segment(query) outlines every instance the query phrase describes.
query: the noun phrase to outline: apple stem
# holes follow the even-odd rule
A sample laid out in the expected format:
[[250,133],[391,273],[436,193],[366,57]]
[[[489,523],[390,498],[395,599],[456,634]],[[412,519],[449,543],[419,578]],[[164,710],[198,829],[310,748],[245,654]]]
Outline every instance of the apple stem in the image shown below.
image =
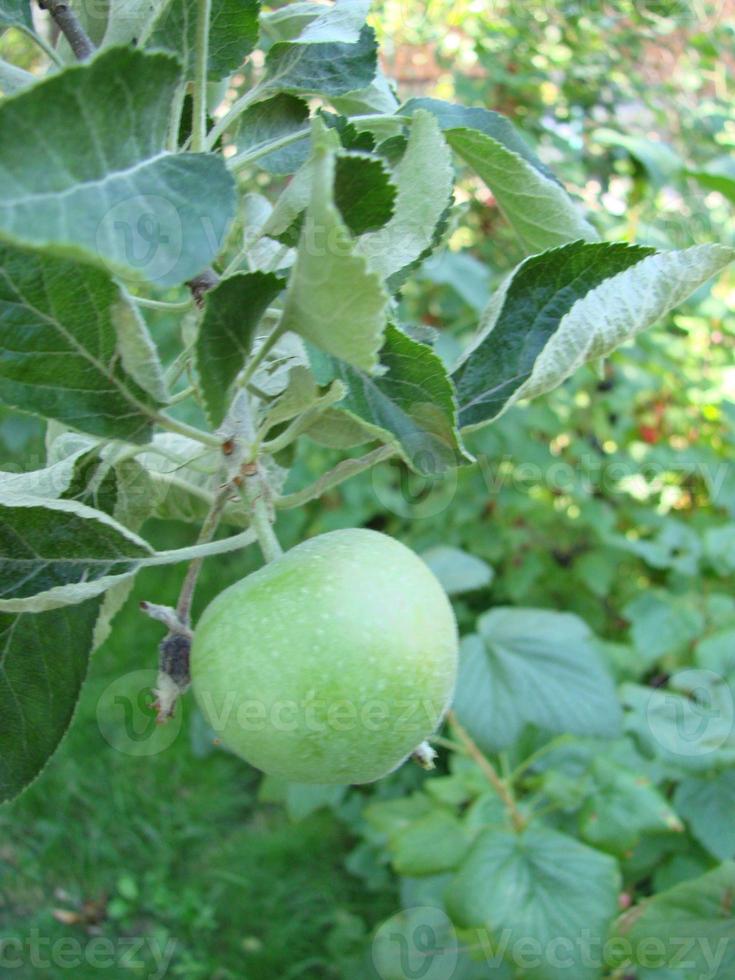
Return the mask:
[[267,486],[258,463],[254,462],[243,467],[243,486],[244,496],[249,508],[251,526],[255,532],[261,551],[266,562],[271,562],[284,554],[273,527],[271,509],[269,505]]

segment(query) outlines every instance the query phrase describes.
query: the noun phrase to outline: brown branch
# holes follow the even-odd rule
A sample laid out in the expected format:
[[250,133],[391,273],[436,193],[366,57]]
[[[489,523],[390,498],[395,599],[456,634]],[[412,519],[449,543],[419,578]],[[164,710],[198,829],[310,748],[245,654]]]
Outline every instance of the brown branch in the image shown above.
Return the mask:
[[447,719],[454,730],[467,753],[478,766],[505,806],[513,826],[516,831],[520,832],[525,827],[525,819],[518,809],[512,792],[509,787],[500,776],[493,765],[480,749],[466,730],[458,720],[454,711],[447,712]]
[[83,61],[89,58],[95,52],[95,47],[67,0],[38,0],[40,9],[47,10],[57,26],[68,42],[77,60]]

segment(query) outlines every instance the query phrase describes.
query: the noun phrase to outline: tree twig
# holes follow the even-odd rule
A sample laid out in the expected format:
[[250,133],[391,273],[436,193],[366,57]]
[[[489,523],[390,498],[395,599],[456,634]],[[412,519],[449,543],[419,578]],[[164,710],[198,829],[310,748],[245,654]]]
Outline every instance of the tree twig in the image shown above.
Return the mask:
[[192,138],[191,147],[194,152],[204,152],[206,148],[207,126],[207,83],[209,48],[209,25],[211,13],[211,0],[198,0],[196,28],[192,118]]
[[499,775],[492,763],[487,758],[458,720],[455,713],[450,710],[447,714],[447,719],[455,730],[460,741],[465,748],[468,754],[478,766],[505,806],[515,831],[521,831],[525,825],[525,820],[518,808],[511,789]]
[[68,42],[77,60],[83,61],[89,58],[95,52],[95,47],[67,0],[39,0],[39,7],[48,11],[57,26]]
[[[182,586],[176,608],[176,612],[180,621],[188,626],[190,622],[191,607],[195,588],[204,558],[197,558],[190,563]],[[212,540],[220,521],[221,516],[229,496],[233,490],[231,484],[226,484],[217,492],[207,515],[203,523],[197,540],[197,544],[207,543]]]

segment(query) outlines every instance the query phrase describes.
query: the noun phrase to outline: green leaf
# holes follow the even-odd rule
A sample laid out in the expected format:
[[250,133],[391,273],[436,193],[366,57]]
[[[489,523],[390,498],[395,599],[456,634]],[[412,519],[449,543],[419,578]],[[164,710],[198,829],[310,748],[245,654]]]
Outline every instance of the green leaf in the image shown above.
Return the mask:
[[592,141],[604,146],[619,147],[625,150],[646,172],[650,181],[657,187],[662,187],[674,181],[680,174],[683,168],[682,160],[674,150],[665,143],[636,136],[628,135],[603,127],[594,130],[591,136]]
[[[483,952],[488,956],[502,955],[522,970],[525,980],[598,980],[600,972],[589,953],[605,943],[609,926],[616,912],[620,878],[616,863],[612,858],[588,847],[563,834],[539,825],[533,825],[519,835],[494,829],[482,832],[446,892],[447,911],[459,926],[467,928],[483,927]],[[522,952],[523,960],[513,961]]]
[[386,278],[409,266],[425,252],[434,239],[436,229],[450,202],[454,180],[450,152],[435,119],[430,113],[420,110],[415,113],[405,153],[393,172],[393,181],[398,188],[393,217],[381,230],[363,236],[359,243],[359,251],[367,257],[371,268]]
[[513,227],[531,250],[540,251],[577,239],[594,240],[598,238],[596,231],[583,217],[572,200],[554,176],[529,149],[505,117],[485,109],[464,107],[429,98],[410,99],[399,111],[407,116],[420,109],[433,113],[444,131],[448,143],[475,171],[488,186]]
[[[348,230],[355,236],[383,227],[393,214],[397,191],[382,161],[364,154],[340,152],[336,157],[334,177],[334,202]],[[291,247],[297,244],[303,227],[305,210],[311,197],[314,178],[314,161],[311,157],[300,169],[279,199],[264,227],[264,232],[274,237],[282,244]],[[331,129],[325,135],[326,146],[336,144]]]
[[636,650],[645,665],[650,666],[663,656],[685,652],[702,634],[706,624],[697,598],[673,594],[663,589],[649,589],[637,595],[621,609],[622,614],[631,625],[631,636]]
[[[212,80],[219,80],[227,77],[241,66],[246,57],[252,52],[258,40],[260,0],[212,0],[209,30],[208,77]],[[183,64],[186,78],[190,79],[194,77],[198,0],[170,0],[162,9],[146,40],[146,46],[165,49],[176,55]]]
[[254,91],[260,97],[282,92],[337,96],[367,87],[375,77],[377,65],[377,46],[374,30],[363,26],[357,43],[328,42],[324,43],[304,43],[280,42],[273,45],[266,56],[265,75]]
[[[212,489],[221,470],[222,455],[218,449],[210,450],[188,438],[174,433],[158,433],[153,438],[149,452],[141,453],[136,459],[143,465],[152,485],[150,500],[151,515],[166,520],[176,520],[199,524],[205,517],[212,503]],[[241,528],[247,524],[247,512],[242,502],[228,502],[223,513],[224,522]]]
[[40,612],[92,598],[136,572],[142,559],[152,556],[152,549],[141,539],[102,512],[73,501],[35,498],[17,498],[4,493],[0,505],[0,609],[12,612]]
[[143,43],[147,37],[160,12],[169,5],[170,0],[117,0],[108,6],[108,16],[103,41],[101,47]]
[[449,595],[456,595],[486,587],[492,582],[494,575],[493,569],[483,560],[458,548],[440,545],[423,552],[421,556],[431,569]]
[[707,528],[704,533],[704,546],[706,558],[718,574],[725,576],[735,572],[735,523],[728,524]]
[[91,508],[102,511],[110,516],[115,517],[118,495],[117,475],[113,466],[101,457],[99,450],[95,448],[76,459],[69,486],[59,495],[61,499],[75,500]]
[[[129,280],[154,282],[162,286],[178,284],[202,271],[217,254],[234,211],[234,182],[219,156],[185,153],[174,155],[164,152],[170,108],[180,77],[176,60],[163,53],[145,54],[134,49],[110,48],[84,64],[71,66],[0,104],[0,131],[18,133],[18,138],[0,143],[0,239],[101,265]],[[54,164],[49,167],[48,146],[54,146]]]
[[238,152],[250,154],[263,148],[272,141],[277,140],[303,130],[304,138],[281,149],[266,154],[258,159],[258,166],[276,175],[286,175],[294,173],[304,164],[309,154],[308,105],[302,98],[283,93],[251,106],[244,111],[239,118],[235,141]]
[[434,812],[435,804],[421,792],[415,792],[410,795],[396,798],[389,800],[370,803],[364,811],[364,815],[369,825],[381,833],[390,837],[399,834],[417,820]]
[[687,171],[687,175],[696,180],[703,188],[720,193],[730,201],[735,203],[735,165],[731,156],[724,156],[709,162],[703,169]]
[[397,192],[383,163],[377,158],[354,153],[338,155],[336,163],[334,199],[345,223],[353,235],[359,236],[383,227],[393,216]]
[[196,368],[203,400],[210,423],[216,428],[223,420],[228,407],[228,393],[231,385],[242,368],[250,351],[255,331],[264,313],[283,287],[283,281],[274,273],[253,272],[237,274],[221,281],[217,287],[207,293],[205,309],[200,326],[195,348]]
[[452,386],[442,362],[431,348],[414,340],[393,325],[388,325],[380,361],[386,373],[372,375],[356,370],[342,361],[332,359],[327,363],[315,356],[313,363],[319,381],[323,384],[335,377],[347,385],[347,394],[338,407],[371,429],[375,438],[394,443],[407,463],[418,472],[433,476],[452,468],[460,461],[470,459],[462,447],[456,428],[456,411]]
[[417,875],[432,874],[455,868],[467,850],[468,840],[458,819],[450,813],[437,809],[411,823],[393,836],[390,843],[394,868],[400,875]]
[[63,499],[74,500],[94,509],[103,511],[130,530],[137,531],[151,513],[153,500],[151,480],[142,465],[135,459],[122,459],[116,462],[114,448],[102,450],[96,447],[75,457],[73,470],[69,484],[59,496]]
[[285,792],[285,804],[290,820],[299,821],[320,809],[326,807],[332,808],[339,804],[346,792],[347,787],[338,785],[328,785],[288,783]]
[[733,915],[733,896],[735,892],[735,864],[728,862],[696,879],[683,882],[642,902],[623,915],[617,923],[617,934],[625,940],[625,952],[632,950],[632,961],[651,969],[671,967],[685,980],[729,980],[735,972],[735,923]]
[[336,42],[351,44],[358,41],[370,7],[370,0],[337,0],[328,6],[314,3],[291,3],[282,8],[267,14],[262,18],[262,25],[265,32],[279,40],[297,40],[301,43]]
[[[378,66],[374,80],[364,88],[352,91],[343,95],[333,97],[331,101],[336,110],[347,117],[371,114],[390,115],[396,112],[399,105],[399,101],[388,79]],[[383,133],[394,134],[401,129],[399,122],[391,123],[382,120],[379,124]],[[370,128],[363,120],[361,127]]]
[[10,95],[32,84],[37,81],[36,76],[31,73],[0,59],[0,92],[5,95]]
[[30,0],[0,0],[0,26],[7,27],[20,26],[33,31],[33,22],[31,14],[31,7]]
[[273,427],[291,420],[302,413],[316,402],[320,396],[319,388],[311,372],[307,367],[300,365],[290,368],[287,387],[274,401],[269,404],[260,427],[265,434]]
[[455,371],[462,426],[477,427],[495,419],[521,398],[532,398],[554,388],[587,361],[601,358],[657,320],[734,259],[735,251],[718,245],[697,246],[679,252],[653,253],[651,249],[619,243],[574,243],[529,258],[520,264],[492,298],[481,319],[478,338]]
[[261,32],[265,46],[280,41],[293,41],[298,39],[301,32],[325,10],[321,5],[311,0],[292,0],[292,2],[273,10],[263,11],[260,17]]
[[375,139],[369,131],[360,131],[346,116],[330,112],[320,107],[317,114],[329,128],[336,130],[342,148],[348,150],[371,154],[375,151]]
[[660,569],[672,568],[682,575],[695,576],[698,572],[702,548],[700,536],[695,530],[684,523],[668,517],[654,535],[649,538],[629,538],[622,535],[607,534],[604,539],[605,543],[613,547],[636,555],[652,567]]
[[63,495],[71,486],[76,477],[78,461],[91,454],[88,449],[83,447],[76,450],[65,458],[54,462],[42,469],[29,471],[13,472],[0,471],[0,493],[18,496],[26,496],[56,498]]
[[626,710],[625,729],[636,737],[645,753],[662,761],[676,776],[683,772],[697,772],[735,763],[735,702],[730,685],[722,678],[708,671],[691,668],[673,674],[669,689],[654,688],[628,683],[620,687],[620,697]]
[[[485,962],[478,962],[460,946],[456,932],[439,903],[420,894],[406,901],[407,907],[380,924],[371,943],[370,953],[375,972],[371,971],[371,976],[378,976],[382,980],[407,980],[412,977],[421,980],[485,980],[489,975],[495,980],[511,980],[513,975],[501,962],[499,969],[493,962],[491,974]],[[418,879],[423,884],[428,879]]]
[[337,449],[344,449],[353,448],[374,441],[375,437],[373,430],[358,419],[338,409],[326,409],[316,421],[305,430],[305,434],[319,445]]
[[371,371],[376,367],[385,327],[388,298],[377,275],[369,270],[365,259],[354,252],[354,245],[333,200],[335,156],[320,143],[313,150],[313,178],[310,201],[285,299],[281,329],[293,331],[323,350],[356,367]]
[[[126,451],[114,443],[98,445],[93,439],[68,431],[47,442],[48,464],[45,469],[16,474],[0,472],[0,492],[13,495],[76,500],[106,513],[129,529],[136,531],[151,514],[154,504],[154,490],[148,473],[138,459],[126,458]],[[200,447],[192,443],[193,452]]]
[[681,782],[677,788],[674,799],[674,804],[681,816],[689,823],[693,836],[712,854],[721,861],[735,857],[735,770],[728,770],[704,779],[687,779]]
[[735,626],[730,628],[716,631],[709,634],[696,643],[695,659],[698,666],[735,680]]
[[[478,834],[492,827],[504,830],[509,829],[510,819],[505,805],[494,790],[489,790],[480,795],[467,809],[463,817],[464,826],[474,841]],[[488,783],[482,777],[485,785]],[[478,772],[477,767],[474,772]]]
[[646,777],[604,759],[596,758],[592,772],[593,780],[592,785],[585,794],[585,802],[580,813],[580,832],[584,840],[593,845],[616,854],[623,855],[634,847],[642,835],[664,832],[682,832],[684,828],[673,809]]
[[544,610],[497,607],[478,619],[478,635],[466,637],[462,644],[458,684],[454,708],[460,720],[484,750],[492,752],[512,744],[527,723],[549,731],[613,738],[619,733],[621,716],[612,681],[596,652],[592,635],[584,622],[575,615]]
[[79,605],[35,614],[0,614],[0,803],[16,796],[37,777],[59,744],[71,721],[85,675],[101,599],[93,598]]
[[53,419],[95,435],[137,442],[148,440],[156,410],[164,394],[156,353],[136,310],[104,271],[68,261],[0,246],[0,399],[14,407]]

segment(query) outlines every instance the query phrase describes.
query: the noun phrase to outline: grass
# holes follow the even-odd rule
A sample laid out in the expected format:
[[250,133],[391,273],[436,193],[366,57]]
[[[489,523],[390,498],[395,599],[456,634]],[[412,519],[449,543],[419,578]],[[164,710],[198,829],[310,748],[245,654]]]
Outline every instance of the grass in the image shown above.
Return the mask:
[[[111,711],[110,689],[124,692],[131,673],[154,665],[162,627],[140,615],[136,605],[142,597],[168,603],[175,599],[183,569],[152,569],[140,575],[131,599],[116,619],[112,636],[94,656],[72,729],[40,778],[18,799],[0,809],[0,930],[5,946],[6,967],[18,963],[8,974],[13,977],[70,976],[84,980],[102,975],[224,980],[356,977],[364,961],[369,929],[396,909],[398,899],[389,891],[371,893],[344,869],[344,859],[355,844],[331,812],[319,811],[294,825],[279,807],[258,802],[259,772],[208,743],[189,695],[183,705],[183,722],[171,745],[156,754],[139,758],[114,749],[102,732],[115,742],[126,724],[120,712]],[[256,557],[232,554],[206,565],[197,604],[199,608],[221,588],[249,570]],[[189,529],[158,528],[169,546],[186,543],[171,538],[191,533]],[[136,708],[135,727],[149,723],[148,714]]]

